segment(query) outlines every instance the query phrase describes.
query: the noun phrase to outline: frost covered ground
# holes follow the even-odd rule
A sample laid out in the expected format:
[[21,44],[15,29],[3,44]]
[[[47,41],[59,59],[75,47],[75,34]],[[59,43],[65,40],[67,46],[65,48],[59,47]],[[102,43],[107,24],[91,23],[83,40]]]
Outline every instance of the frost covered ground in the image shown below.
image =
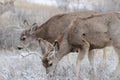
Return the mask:
[[[0,80],[76,80],[76,77],[74,73],[76,57],[77,57],[77,53],[71,53],[63,58],[59,63],[57,69],[53,77],[48,78],[46,73],[45,70],[45,69],[42,65],[40,57],[36,55],[32,54],[28,56],[24,57],[25,55],[30,54],[25,51],[21,51],[13,50],[10,51],[6,50],[0,50]],[[107,49],[106,47],[106,59],[103,59],[103,50],[96,50],[94,51],[95,53],[94,62],[95,78],[93,79],[98,80],[111,80],[113,71],[114,71],[117,64],[117,56],[112,48],[108,47]],[[87,56],[86,56],[84,60],[81,61],[79,75],[79,80],[90,80],[90,73],[91,67],[88,61]],[[118,77],[113,80],[120,80],[120,78]],[[36,53],[39,55],[40,53],[41,52]]]
[[[8,6],[7,8],[7,5],[0,7],[0,80],[76,80],[76,77],[74,72],[75,68],[76,59],[77,57],[77,53],[71,53],[63,58],[59,63],[58,65],[55,73],[54,76],[50,77],[46,74],[45,69],[42,65],[40,57],[38,56],[40,53],[41,55],[40,47],[39,49],[38,45],[32,45],[34,46],[30,47],[30,50],[38,54],[38,55],[35,55],[34,54],[27,56],[26,55],[30,54],[25,50],[19,51],[15,49],[19,42],[19,39],[21,31],[26,28],[24,24],[23,26],[23,22],[25,19],[28,20],[29,25],[33,24],[35,22],[39,24],[41,24],[47,20],[52,16],[56,14],[64,12],[65,11],[61,11],[61,9],[52,7],[45,5],[46,6],[30,5],[25,5],[28,4],[24,2],[22,3],[16,2],[17,8],[14,6],[10,7]],[[95,50],[94,53],[95,53],[94,58],[94,69],[95,73],[94,80],[112,80],[112,79],[113,77],[113,73],[116,67],[118,62],[116,53],[115,52],[112,47],[107,47],[105,50],[105,55],[103,50]],[[87,54],[85,58],[85,59],[81,61],[79,73],[79,80],[90,80],[91,74],[92,70],[93,72],[92,66],[90,66],[87,56]],[[119,5],[116,4],[120,2],[115,3],[117,7],[110,5],[109,4],[107,0],[106,3],[108,3],[108,6],[101,4],[105,2],[104,1],[99,4],[98,4],[101,1],[102,0],[98,0],[99,1],[98,3],[96,0],[93,0],[94,3],[95,1],[98,5],[96,10],[101,11],[114,11],[119,10]],[[114,80],[120,80],[120,76],[117,77],[113,79]],[[67,12],[69,12],[69,10],[64,10]],[[38,8],[36,9],[34,11],[34,8]],[[17,0],[20,1],[22,0]],[[115,7],[116,9],[113,8]],[[106,58],[105,56],[106,53]],[[60,0],[62,1],[64,0]],[[80,0],[82,1],[84,0]]]

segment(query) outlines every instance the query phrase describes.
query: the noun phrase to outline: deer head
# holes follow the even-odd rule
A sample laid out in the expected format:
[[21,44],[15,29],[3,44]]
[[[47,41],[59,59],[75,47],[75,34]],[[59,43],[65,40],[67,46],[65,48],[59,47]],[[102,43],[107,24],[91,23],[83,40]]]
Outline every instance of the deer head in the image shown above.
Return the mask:
[[[58,50],[58,43],[57,42],[53,43],[55,44],[53,45],[47,41],[41,38],[36,38],[38,39],[34,39],[34,41],[37,45],[39,43],[40,48],[41,46],[41,50],[42,54],[41,55],[42,63],[45,68],[47,73],[48,73],[54,70],[56,66],[54,65],[57,65],[53,63],[55,63],[54,60],[51,59],[56,57],[53,57],[54,55]],[[21,50],[22,49],[27,47],[22,46]],[[29,42],[28,45],[32,43],[30,42]]]
[[55,41],[53,45],[52,47],[51,45],[51,47],[46,53],[43,57],[42,61],[43,65],[46,69],[46,72],[47,74],[55,71],[56,67],[58,63],[58,60],[55,56],[59,49],[59,45],[57,41]]
[[[20,44],[18,45],[18,49],[22,49],[24,45],[25,46],[28,46],[31,41],[35,40],[34,37],[34,35],[33,35],[36,30],[37,32],[38,27],[37,23],[34,23],[31,27],[30,29],[25,30],[21,33],[20,40]],[[29,23],[25,21],[24,20],[24,24],[28,24]],[[28,26],[29,26],[30,25],[28,25]]]

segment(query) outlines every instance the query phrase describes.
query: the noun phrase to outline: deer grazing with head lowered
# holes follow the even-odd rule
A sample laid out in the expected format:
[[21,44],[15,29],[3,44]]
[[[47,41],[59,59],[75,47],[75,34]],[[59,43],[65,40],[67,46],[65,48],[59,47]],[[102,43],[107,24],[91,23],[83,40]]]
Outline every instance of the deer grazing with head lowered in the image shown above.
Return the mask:
[[[70,23],[78,17],[85,18],[83,17],[87,17],[89,16],[98,13],[94,11],[80,11],[78,12],[74,12],[63,14],[59,14],[52,17],[46,22],[40,26],[36,25],[38,24],[33,24],[31,28],[23,31],[20,38],[20,46],[19,44],[18,49],[21,49],[30,45],[28,44],[35,39],[40,38],[44,38],[42,39],[49,41],[47,42],[53,43],[59,34],[63,34],[64,33],[66,28],[68,27]],[[30,26],[27,20],[24,20],[25,27],[26,26]],[[76,50],[77,49],[71,49],[72,52]]]
[[[25,45],[29,44],[30,41],[38,38],[42,38],[46,40],[51,43],[53,43],[59,34],[64,33],[64,31],[69,25],[72,21],[78,17],[79,17],[83,18],[91,15],[96,13],[98,12],[90,11],[78,11],[80,12],[75,12],[63,14],[56,15],[52,17],[46,22],[40,26],[38,28],[38,25],[34,25],[29,29],[23,31],[20,38],[21,44]],[[20,46],[18,48],[20,49],[24,47]],[[28,23],[27,21],[27,23],[25,22],[27,25]]]
[[[97,13],[98,12],[90,11],[81,11],[79,12],[75,12],[64,14],[62,14],[56,15],[52,17],[46,22],[40,26],[39,25],[39,28],[37,24],[33,24],[31,28],[23,31],[20,38],[20,46],[18,46],[18,49],[21,49],[25,47],[23,46],[28,46],[30,42],[34,40],[34,39],[41,38],[45,39],[46,40],[51,43],[53,43],[58,36],[59,36],[60,39],[62,37],[58,35],[61,34],[63,34],[68,27],[75,19],[79,17],[82,18],[86,18]],[[24,23],[26,26],[29,25],[27,21],[25,19]],[[71,49],[72,52],[74,49]],[[48,69],[47,72],[49,72]],[[45,64],[44,61],[43,63]],[[91,56],[93,56],[92,54]]]
[[[48,65],[46,66],[45,66],[48,73],[55,70],[56,67],[59,61],[66,55],[71,52],[72,49],[76,48],[80,49],[80,53],[78,55],[77,61],[77,65],[79,65],[81,60],[83,59],[86,54],[88,54],[88,57],[91,65],[93,64],[92,61],[93,57],[92,52],[92,50],[97,49],[105,48],[107,46],[113,46],[116,52],[118,53],[119,61],[118,65],[115,72],[115,75],[119,73],[120,73],[120,13],[114,12],[113,13],[109,13],[101,14],[103,13],[94,14],[88,17],[84,18],[78,17],[80,18],[78,18],[72,22],[71,23],[67,29],[66,27],[65,33],[61,34],[61,35],[58,40],[57,38],[54,43],[55,43],[52,50],[47,53],[49,55],[45,56],[44,55],[43,61],[42,59],[44,65]],[[54,56],[50,56],[53,55],[54,53]]]

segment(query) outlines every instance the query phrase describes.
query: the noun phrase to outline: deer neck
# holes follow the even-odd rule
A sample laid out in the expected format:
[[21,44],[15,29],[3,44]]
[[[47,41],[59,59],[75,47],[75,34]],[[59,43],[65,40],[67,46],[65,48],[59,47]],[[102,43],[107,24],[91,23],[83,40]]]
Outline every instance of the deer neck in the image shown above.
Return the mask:
[[39,29],[33,33],[33,37],[46,39],[47,35],[47,30],[43,27]]
[[64,39],[61,43],[59,51],[55,54],[55,57],[59,60],[61,60],[63,57],[71,52],[72,46],[68,44],[69,43],[65,40]]

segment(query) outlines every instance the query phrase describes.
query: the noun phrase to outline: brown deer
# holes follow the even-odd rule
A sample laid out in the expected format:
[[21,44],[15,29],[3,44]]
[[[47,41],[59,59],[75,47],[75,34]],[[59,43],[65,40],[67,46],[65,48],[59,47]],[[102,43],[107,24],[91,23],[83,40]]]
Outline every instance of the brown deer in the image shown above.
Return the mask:
[[[66,55],[71,52],[71,49],[78,48],[80,49],[80,54],[79,52],[78,57],[77,64],[79,65],[81,60],[83,59],[86,54],[88,54],[88,59],[89,57],[90,64],[92,64],[93,55],[92,54],[92,50],[97,49],[105,48],[107,46],[113,46],[116,52],[118,53],[119,61],[118,65],[115,72],[115,76],[116,74],[120,74],[120,13],[112,12],[114,13],[110,13],[100,14],[102,13],[92,15],[88,17],[84,18],[80,18],[80,17],[75,20],[70,24],[68,28],[67,27],[64,34],[60,34],[62,35],[61,38],[57,39],[54,43],[53,49],[47,53],[48,55],[44,57],[42,61],[45,66],[48,73],[55,70],[56,67],[59,61]],[[50,56],[53,55],[54,53],[54,56]],[[54,52],[53,50],[54,48]]]
[[[95,14],[98,12],[90,11],[81,11],[77,12],[74,12],[63,14],[56,15],[52,17],[46,22],[40,26],[38,28],[38,25],[34,25],[29,29],[23,31],[20,38],[21,44],[22,44],[26,45],[29,44],[30,41],[38,38],[42,38],[46,40],[51,43],[53,43],[59,34],[64,33],[65,30],[69,25],[72,21],[78,17],[85,18],[83,17],[87,17],[93,14]],[[20,49],[23,47],[21,46],[17,47]],[[26,23],[26,21],[23,21],[27,24],[28,24],[28,22]]]
[[[59,34],[63,34],[65,31],[65,30],[69,25],[70,24],[71,24],[73,20],[74,20],[78,17],[82,18],[86,18],[94,14],[97,14],[97,12],[91,11],[78,11],[80,12],[75,12],[64,14],[62,14],[56,15],[52,17],[46,22],[45,23],[38,27],[38,26],[37,24],[31,25],[33,26],[29,29],[23,31],[21,35],[20,40],[22,45],[18,46],[18,49],[22,49],[24,46],[28,46],[31,41],[40,37],[41,38],[42,38],[50,42],[51,43],[53,43],[56,38],[57,38]],[[24,24],[29,26],[27,19],[26,21],[25,19]],[[72,48],[71,51],[73,51]],[[91,56],[93,56],[92,54]]]
[[[46,22],[40,26],[39,25],[39,28],[37,24],[33,24],[31,28],[23,31],[20,38],[20,46],[19,44],[18,49],[21,49],[25,47],[25,46],[29,46],[29,43],[33,40],[38,38],[42,38],[46,40],[51,43],[52,43],[54,42],[58,35],[64,33],[65,29],[69,26],[70,23],[78,17],[84,18],[85,17],[92,16],[90,15],[95,14],[98,12],[92,11],[81,11],[77,12],[74,12],[63,14],[56,15],[52,17]],[[28,26],[26,25],[30,26],[27,20],[24,20],[25,27],[26,26]],[[70,51],[72,51],[72,52],[77,50],[75,49]]]

